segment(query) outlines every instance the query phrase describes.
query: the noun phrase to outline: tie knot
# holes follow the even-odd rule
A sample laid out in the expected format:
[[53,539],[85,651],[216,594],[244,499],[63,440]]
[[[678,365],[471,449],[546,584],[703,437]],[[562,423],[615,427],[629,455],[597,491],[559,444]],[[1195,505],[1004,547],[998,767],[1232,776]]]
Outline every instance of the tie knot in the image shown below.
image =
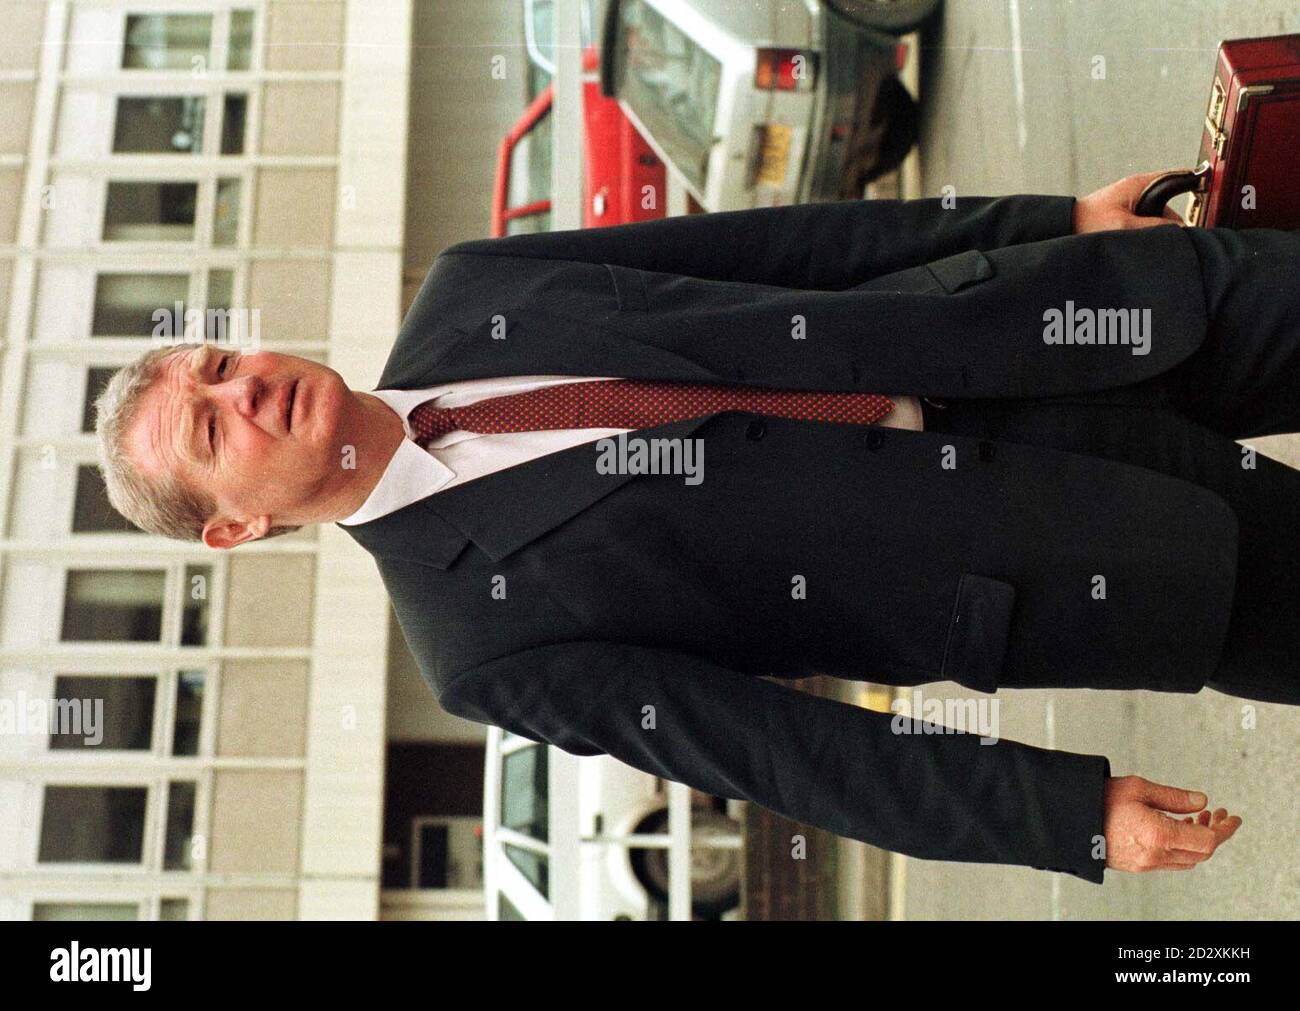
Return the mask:
[[436,407],[434,398],[418,404],[411,412],[408,419],[412,432],[412,437],[415,442],[423,445],[458,428],[454,415],[454,409]]

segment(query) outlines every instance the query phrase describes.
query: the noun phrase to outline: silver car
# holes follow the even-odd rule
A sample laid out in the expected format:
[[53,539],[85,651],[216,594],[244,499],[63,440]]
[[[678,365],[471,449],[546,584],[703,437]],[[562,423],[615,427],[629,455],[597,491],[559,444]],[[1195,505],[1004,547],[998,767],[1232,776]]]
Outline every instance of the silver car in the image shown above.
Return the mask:
[[911,30],[934,13],[941,0],[608,0],[604,21],[601,74],[603,92],[618,98],[625,112],[703,210],[712,211],[861,197],[867,183],[898,166],[915,142],[917,115],[911,96],[898,79],[899,33]]

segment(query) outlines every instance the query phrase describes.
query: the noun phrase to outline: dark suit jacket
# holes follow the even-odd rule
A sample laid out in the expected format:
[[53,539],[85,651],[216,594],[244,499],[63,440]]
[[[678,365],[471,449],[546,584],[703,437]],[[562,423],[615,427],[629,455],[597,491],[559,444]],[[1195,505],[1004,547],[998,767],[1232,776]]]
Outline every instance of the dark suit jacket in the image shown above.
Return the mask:
[[[580,755],[604,754],[715,795],[747,799],[800,821],[916,857],[1049,867],[1100,883],[1104,758],[958,735],[898,735],[888,716],[792,690],[773,680],[821,673],[905,685],[948,679],[986,693],[1002,684],[1197,691],[1213,671],[1226,631],[1236,563],[1236,518],[1225,502],[1201,487],[1135,466],[1045,449],[944,435],[722,413],[639,432],[639,436],[704,440],[704,480],[597,473],[595,444],[580,446],[455,487],[347,531],[375,556],[409,646],[444,708]],[[994,199],[847,202],[710,214],[625,226],[458,243],[438,257],[405,321],[378,388],[410,388],[495,375],[563,374],[965,397],[1063,395],[1133,383],[1170,369],[1197,348],[1208,324],[1196,257],[1179,227],[1071,236],[1072,198],[1017,196]],[[1135,356],[1129,346],[1045,345],[1043,312],[1072,298],[1077,306],[1151,308],[1151,353]],[[945,446],[956,447],[956,469],[942,467]],[[792,338],[794,317],[803,317],[807,337]],[[1092,593],[1097,574],[1107,579],[1104,600]]]

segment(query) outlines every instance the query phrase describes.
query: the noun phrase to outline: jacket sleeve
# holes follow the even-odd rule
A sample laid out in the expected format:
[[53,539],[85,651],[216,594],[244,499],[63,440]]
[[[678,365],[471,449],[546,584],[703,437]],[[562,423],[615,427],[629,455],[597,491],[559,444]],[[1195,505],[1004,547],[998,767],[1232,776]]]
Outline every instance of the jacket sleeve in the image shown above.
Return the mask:
[[716,796],[748,800],[794,820],[904,854],[927,859],[1012,864],[1062,871],[1101,884],[1104,864],[1091,854],[1103,833],[1103,792],[1110,765],[1105,757],[1046,750],[1010,741],[984,745],[976,735],[896,732],[911,721],[805,693],[686,654],[611,642],[577,642],[543,646],[505,656],[464,672],[447,687],[439,700],[450,711],[580,755],[607,754],[645,772],[674,780]]
[[462,253],[579,261],[617,265],[699,278],[825,290],[843,289],[887,273],[934,261],[973,248],[984,250],[1072,235],[1074,196],[955,197],[947,207],[943,198],[908,200],[853,200],[676,216],[648,222],[467,241],[451,246],[442,255]]

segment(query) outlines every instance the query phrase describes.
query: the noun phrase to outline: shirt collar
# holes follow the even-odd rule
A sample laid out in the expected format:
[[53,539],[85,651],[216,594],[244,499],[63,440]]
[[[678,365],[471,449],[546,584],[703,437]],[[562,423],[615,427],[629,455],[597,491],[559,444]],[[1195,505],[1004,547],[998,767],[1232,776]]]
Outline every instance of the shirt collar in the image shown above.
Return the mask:
[[411,504],[437,491],[455,477],[455,472],[436,458],[412,439],[408,417],[416,405],[445,393],[444,389],[421,390],[377,390],[371,392],[401,417],[406,436],[398,446],[376,485],[357,511],[337,522],[343,525],[356,525],[374,520]]

